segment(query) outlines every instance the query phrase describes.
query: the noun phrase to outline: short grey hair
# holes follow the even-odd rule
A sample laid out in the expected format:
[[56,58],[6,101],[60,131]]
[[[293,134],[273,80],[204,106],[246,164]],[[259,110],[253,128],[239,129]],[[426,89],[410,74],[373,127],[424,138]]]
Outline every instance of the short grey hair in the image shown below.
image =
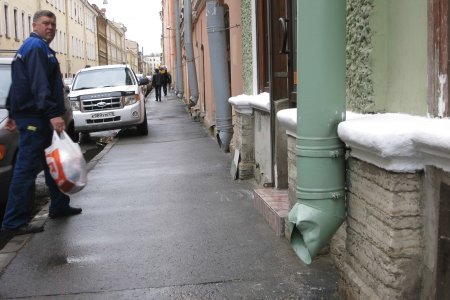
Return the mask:
[[56,15],[52,12],[48,10],[40,10],[36,12],[35,13],[33,17],[33,22],[35,23],[37,22],[39,18],[43,17],[43,16],[51,18],[55,18],[56,20]]

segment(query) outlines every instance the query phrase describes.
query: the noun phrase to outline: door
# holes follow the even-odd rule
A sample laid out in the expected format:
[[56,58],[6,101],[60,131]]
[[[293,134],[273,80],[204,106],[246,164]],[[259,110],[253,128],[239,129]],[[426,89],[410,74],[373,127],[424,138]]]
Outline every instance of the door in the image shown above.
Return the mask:
[[293,31],[296,12],[293,8],[296,4],[296,0],[271,0],[271,15],[270,17],[272,26],[271,31],[271,53],[270,57],[271,63],[271,84],[270,88],[271,98],[271,123],[272,145],[272,175],[275,187],[279,189],[288,188],[287,138],[284,127],[280,126],[276,116],[278,111],[289,108],[296,107],[296,96],[294,82],[294,65],[296,50],[296,45],[293,38],[295,36]]

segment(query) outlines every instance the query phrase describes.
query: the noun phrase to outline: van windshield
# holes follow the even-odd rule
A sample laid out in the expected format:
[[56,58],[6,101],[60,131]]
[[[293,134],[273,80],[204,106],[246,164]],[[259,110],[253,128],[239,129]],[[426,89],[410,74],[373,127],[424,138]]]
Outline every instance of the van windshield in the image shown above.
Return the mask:
[[78,73],[74,80],[72,90],[79,90],[95,88],[108,87],[120,86],[129,85],[137,85],[137,83],[133,73],[127,68],[106,68],[104,69],[97,69],[89,70]]

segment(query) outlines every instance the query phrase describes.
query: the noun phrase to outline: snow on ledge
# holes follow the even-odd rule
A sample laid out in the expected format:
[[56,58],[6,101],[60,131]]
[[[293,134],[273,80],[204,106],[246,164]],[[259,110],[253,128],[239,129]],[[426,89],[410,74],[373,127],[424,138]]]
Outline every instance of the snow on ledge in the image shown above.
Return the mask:
[[[450,172],[450,119],[434,119],[423,117],[391,113],[371,115],[354,113],[347,110],[346,120],[338,125],[338,135],[351,149],[350,155],[387,170],[399,172],[411,172],[424,169],[428,164]],[[281,110],[277,114],[277,119],[286,129],[286,134],[296,137],[297,123],[297,108]]]
[[243,113],[247,113],[254,108],[268,112],[270,112],[270,94],[265,92],[257,95],[246,95],[244,94],[229,98],[229,103],[235,107],[239,112]]
[[291,136],[296,137],[297,125],[297,108],[292,108],[288,109],[284,109],[277,112],[277,118],[283,127],[284,126],[286,129],[286,134],[290,135]]
[[338,135],[351,149],[351,155],[362,160],[369,162],[387,170],[401,172],[412,172],[423,169],[429,164],[450,172],[450,119],[434,119],[403,114],[385,113],[387,114],[363,115],[353,115],[338,125]]

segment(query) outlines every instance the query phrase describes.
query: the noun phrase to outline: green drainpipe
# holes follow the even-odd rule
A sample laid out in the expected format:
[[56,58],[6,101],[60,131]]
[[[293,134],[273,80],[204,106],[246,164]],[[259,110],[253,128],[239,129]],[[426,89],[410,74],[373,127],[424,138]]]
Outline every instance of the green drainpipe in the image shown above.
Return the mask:
[[345,148],[337,134],[337,125],[345,119],[345,82],[346,78],[345,51],[346,0],[301,0],[298,2],[297,45],[298,52],[297,69],[299,74],[297,104],[298,109],[296,154],[297,158],[297,202],[288,215],[288,224],[291,234],[291,243],[294,250],[303,262],[310,264],[319,251],[328,243],[345,218],[345,162],[344,158]]

